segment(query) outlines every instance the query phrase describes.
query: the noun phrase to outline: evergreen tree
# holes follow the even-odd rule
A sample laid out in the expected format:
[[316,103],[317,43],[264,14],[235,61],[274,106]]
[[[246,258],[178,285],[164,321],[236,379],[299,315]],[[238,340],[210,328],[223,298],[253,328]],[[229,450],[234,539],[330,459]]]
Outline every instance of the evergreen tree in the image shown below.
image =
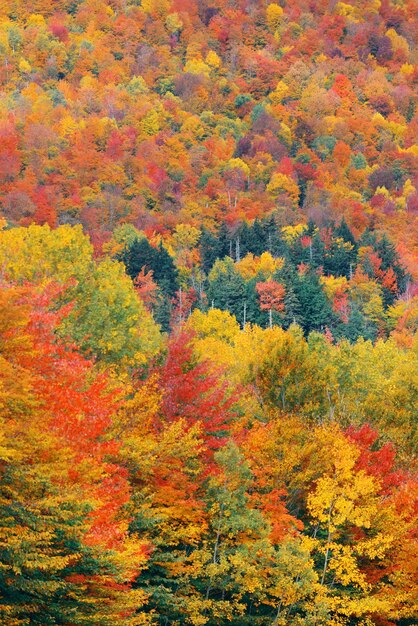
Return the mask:
[[267,242],[265,230],[261,222],[257,218],[254,222],[251,228],[250,235],[250,240],[248,248],[248,251],[253,253],[255,256],[259,256],[267,250]]
[[262,327],[268,327],[268,313],[260,309],[259,301],[256,290],[256,285],[258,281],[258,278],[253,278],[246,282],[246,296],[245,300],[246,314],[246,323],[258,324]]
[[374,249],[382,260],[382,269],[386,271],[391,267],[395,273],[399,292],[403,293],[407,286],[408,280],[408,276],[400,261],[399,256],[393,243],[389,240],[388,236],[384,233],[375,244]]
[[248,222],[243,222],[236,231],[233,242],[233,257],[237,262],[241,259],[246,256],[249,251],[248,245],[250,232],[250,228],[247,223]]
[[323,263],[323,268],[326,275],[351,277],[354,271],[357,254],[355,247],[349,242],[345,241],[340,237],[333,239],[330,247],[325,251]]
[[173,298],[178,288],[177,273],[173,260],[161,243],[158,249],[151,246],[146,238],[136,239],[122,251],[118,258],[124,263],[128,275],[134,280],[138,275],[143,267],[153,272],[153,278],[166,296]]
[[204,272],[208,274],[215,262],[217,258],[222,258],[223,254],[222,244],[219,238],[209,230],[203,227],[200,242],[200,248],[201,266]]
[[222,259],[226,256],[230,256],[231,258],[235,258],[235,251],[234,249],[231,235],[225,222],[222,222],[218,232],[218,253],[219,251],[218,258]]
[[302,320],[301,313],[301,305],[294,288],[294,284],[297,279],[297,274],[294,268],[289,261],[286,261],[282,269],[274,274],[273,278],[285,286],[284,310],[280,317],[280,325],[286,329],[292,324],[301,324]]
[[315,268],[323,267],[324,263],[325,245],[321,238],[319,230],[316,227],[315,230],[311,236],[312,238],[311,249],[312,253],[310,259],[310,265]]
[[236,316],[237,320],[242,324],[244,319],[244,305],[246,301],[246,288],[245,281],[235,268],[234,262],[231,258],[227,257],[222,260],[217,260],[209,275],[209,286],[207,294],[209,307],[212,307],[227,310],[232,314]]
[[262,222],[263,229],[265,234],[265,250],[269,251],[274,257],[279,257],[286,256],[288,252],[288,247],[284,240],[282,239],[281,234],[275,220],[273,215],[264,219]]
[[331,326],[334,317],[329,303],[320,283],[318,275],[314,271],[309,271],[304,274],[297,277],[294,283],[294,287],[296,295],[300,304],[300,323],[306,335],[313,330],[324,330],[326,326]]
[[153,269],[155,280],[160,286],[163,292],[172,297],[173,297],[179,288],[178,279],[178,272],[171,257],[161,242],[155,258],[155,264]]
[[343,337],[348,339],[352,342],[356,342],[359,338],[363,338],[366,340],[375,341],[377,337],[378,331],[376,324],[364,316],[356,304],[352,306],[347,324],[340,324],[337,329],[333,331],[335,338],[338,339]]
[[357,242],[353,234],[349,228],[344,218],[343,218],[338,226],[334,228],[334,233],[335,237],[340,237],[345,241],[351,243],[356,250],[357,246]]

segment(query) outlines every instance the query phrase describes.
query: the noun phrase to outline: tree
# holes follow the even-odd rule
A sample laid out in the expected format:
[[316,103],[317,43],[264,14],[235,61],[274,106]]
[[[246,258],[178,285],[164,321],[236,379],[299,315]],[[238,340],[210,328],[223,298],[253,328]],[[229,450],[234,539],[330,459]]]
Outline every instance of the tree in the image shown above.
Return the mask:
[[260,309],[269,311],[269,323],[271,329],[272,327],[272,311],[279,312],[284,311],[284,303],[283,303],[285,292],[283,285],[272,280],[270,280],[264,283],[256,283],[256,289],[260,299]]
[[223,310],[227,310],[234,315],[241,323],[243,322],[245,299],[245,282],[235,267],[233,260],[226,256],[223,261],[217,259],[209,275],[209,287],[207,292],[207,296],[209,305]]
[[67,318],[63,320],[61,333],[64,337],[67,333],[87,353],[105,362],[121,365],[142,365],[159,351],[161,337],[158,327],[136,292],[133,284],[126,275],[122,263],[108,259],[103,259],[76,289],[74,305]]
[[[0,370],[2,384],[1,405],[1,499],[0,550],[2,555],[0,616],[6,622],[43,624],[47,623],[122,624],[137,623],[134,613],[144,599],[144,594],[130,591],[130,581],[146,559],[147,545],[143,542],[130,543],[126,536],[127,520],[121,512],[129,497],[129,489],[124,471],[106,458],[118,448],[108,436],[111,413],[116,410],[116,399],[109,390],[106,376],[95,373],[91,363],[74,350],[57,342],[54,332],[58,316],[49,312],[49,292],[40,293],[28,287],[18,289],[3,284],[0,293],[0,344],[8,348],[1,351]],[[15,378],[16,370],[20,372],[19,380]]]
[[128,275],[134,280],[138,275],[144,266],[148,272],[152,269],[154,279],[161,289],[163,293],[169,297],[173,297],[178,288],[177,277],[177,271],[170,256],[161,243],[158,249],[151,246],[145,237],[140,239],[136,239],[123,250],[118,257],[124,264]]
[[108,363],[128,365],[142,364],[159,350],[160,336],[158,327],[138,296],[121,263],[106,258],[97,263],[93,258],[93,249],[90,241],[80,227],[62,226],[54,230],[47,225],[41,226],[33,225],[28,228],[16,228],[0,232],[0,258],[3,278],[18,284],[28,280],[42,288],[53,281],[63,286],[52,306],[59,308],[72,303],[71,310],[66,309],[66,315],[61,317],[58,331],[62,337],[69,338],[88,354]]
[[210,231],[204,228],[200,239],[200,254],[202,262],[202,269],[207,273],[211,270],[216,260],[224,256],[222,246],[218,238]]
[[321,285],[317,274],[311,271],[307,271],[297,276],[294,286],[295,293],[298,299],[300,307],[300,322],[305,334],[313,330],[322,330],[327,326],[331,326],[333,317],[331,309]]
[[197,361],[193,354],[192,342],[193,336],[190,332],[182,331],[171,338],[166,362],[159,372],[162,395],[162,410],[165,420],[171,421],[181,417],[191,425],[201,423],[206,449],[205,454],[210,456],[212,450],[218,449],[221,445],[228,432],[229,424],[234,415],[235,395],[228,388],[228,384],[221,376],[222,370],[214,371],[206,360]]

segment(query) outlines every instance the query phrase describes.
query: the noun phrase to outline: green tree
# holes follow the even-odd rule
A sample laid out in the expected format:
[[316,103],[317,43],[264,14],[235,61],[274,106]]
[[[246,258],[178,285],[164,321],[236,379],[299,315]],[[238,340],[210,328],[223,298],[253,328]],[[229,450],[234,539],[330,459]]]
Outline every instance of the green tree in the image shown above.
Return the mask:
[[70,336],[82,350],[107,363],[134,365],[143,364],[159,350],[161,338],[159,330],[151,315],[137,295],[131,281],[126,275],[122,263],[104,258],[76,288],[74,306],[68,317],[62,322],[61,334]]
[[149,244],[148,240],[144,237],[135,239],[125,247],[118,257],[125,265],[127,274],[134,280],[138,275],[144,266],[148,271],[152,270],[153,274],[153,278],[167,297],[173,297],[178,289],[177,272],[173,260],[167,251],[161,243],[159,247],[155,248]]
[[294,285],[294,290],[300,306],[299,313],[299,318],[301,326],[306,334],[313,330],[322,330],[327,326],[331,326],[333,319],[333,314],[330,305],[319,281],[318,275],[312,271],[307,271],[303,274],[297,276]]
[[243,323],[244,315],[244,307],[246,300],[246,288],[245,281],[235,267],[233,260],[229,257],[226,257],[222,260],[217,259],[209,275],[209,287],[207,293],[208,302],[209,306],[228,311],[235,316],[240,323]]

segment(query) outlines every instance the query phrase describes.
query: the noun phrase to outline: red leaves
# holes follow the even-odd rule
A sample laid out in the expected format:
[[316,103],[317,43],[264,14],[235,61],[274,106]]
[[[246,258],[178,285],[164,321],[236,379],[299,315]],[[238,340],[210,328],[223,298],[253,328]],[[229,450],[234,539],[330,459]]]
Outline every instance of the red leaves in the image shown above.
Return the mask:
[[303,523],[288,512],[285,501],[287,494],[286,490],[282,489],[274,489],[266,494],[256,496],[262,502],[259,506],[260,510],[264,513],[271,525],[270,539],[274,545],[280,544],[289,533],[295,533],[299,530],[303,530]]
[[134,283],[137,292],[139,296],[144,303],[148,310],[151,310],[153,305],[155,305],[157,301],[158,286],[153,279],[153,271],[146,272],[146,268],[144,266],[136,278],[135,277]]
[[190,332],[182,331],[171,338],[166,362],[160,370],[160,385],[163,393],[162,408],[164,418],[171,421],[183,417],[191,425],[201,422],[203,430],[203,434],[208,450],[213,451],[221,447],[227,431],[228,425],[234,414],[233,406],[236,401],[235,396],[229,391],[227,382],[222,379],[222,370],[214,371],[208,362],[196,362],[191,345],[192,336]]
[[6,182],[12,180],[19,172],[21,165],[21,157],[18,149],[19,141],[19,137],[17,132],[12,124],[3,123],[0,127],[0,183]]
[[285,294],[285,290],[282,284],[272,280],[265,282],[256,283],[256,289],[260,299],[260,308],[263,310],[273,310],[277,312],[284,310],[284,304],[283,302]]
[[391,492],[393,488],[399,486],[405,478],[405,473],[400,471],[395,470],[395,463],[396,451],[393,443],[386,443],[378,449],[376,446],[379,436],[378,432],[372,428],[369,424],[365,424],[358,429],[351,427],[347,429],[346,434],[351,441],[355,442],[360,451],[360,454],[357,461],[357,468],[363,470],[368,474],[373,476],[381,482],[383,494]]
[[[109,381],[104,373],[97,373],[92,362],[86,359],[71,345],[66,345],[57,339],[55,332],[58,323],[64,313],[62,309],[57,313],[53,311],[53,304],[62,287],[56,288],[52,286],[41,292],[27,286],[15,291],[16,305],[28,312],[25,329],[28,349],[15,351],[14,360],[30,377],[32,391],[35,398],[35,416],[37,427],[46,437],[51,439],[51,454],[61,456],[67,469],[52,479],[59,481],[62,489],[75,485],[80,489],[80,497],[95,503],[90,518],[89,540],[110,547],[122,540],[124,531],[119,520],[121,507],[130,499],[126,471],[107,460],[108,455],[117,453],[119,445],[107,435],[118,404],[115,394],[109,391]],[[16,321],[18,327],[9,329],[8,334],[23,333],[22,322]]]

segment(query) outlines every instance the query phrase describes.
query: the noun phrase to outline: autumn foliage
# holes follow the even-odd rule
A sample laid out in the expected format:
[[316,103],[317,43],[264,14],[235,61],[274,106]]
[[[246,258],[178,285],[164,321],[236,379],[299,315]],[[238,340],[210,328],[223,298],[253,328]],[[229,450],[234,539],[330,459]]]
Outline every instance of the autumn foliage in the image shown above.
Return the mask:
[[416,9],[413,0],[334,1],[190,0],[0,0],[0,624],[11,626],[413,626],[418,621],[417,310],[417,224]]

